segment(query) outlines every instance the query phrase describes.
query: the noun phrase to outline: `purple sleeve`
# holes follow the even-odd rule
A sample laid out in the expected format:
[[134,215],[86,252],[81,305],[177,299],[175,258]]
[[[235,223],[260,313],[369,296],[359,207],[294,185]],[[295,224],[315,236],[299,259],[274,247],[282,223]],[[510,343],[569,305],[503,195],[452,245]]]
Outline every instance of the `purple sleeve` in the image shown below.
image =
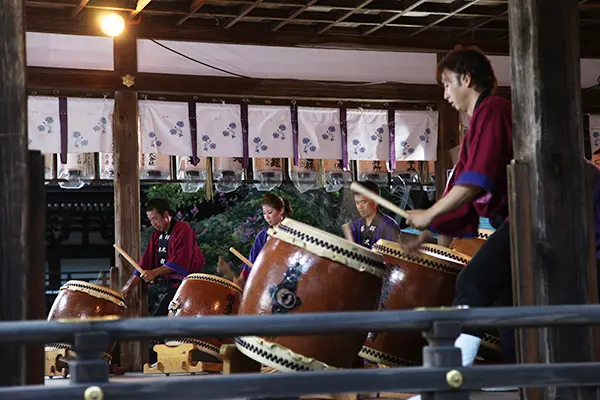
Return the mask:
[[[266,227],[265,229],[261,230],[256,237],[254,244],[250,250],[249,259],[250,262],[253,263],[255,262],[260,252],[264,246],[267,240],[267,231]],[[248,265],[244,264],[242,268],[242,276],[247,279],[251,269]]]
[[380,239],[389,240],[387,241],[398,242],[400,234],[400,230],[397,223],[390,216],[386,216],[380,228],[380,233],[379,237],[375,237],[375,243]]

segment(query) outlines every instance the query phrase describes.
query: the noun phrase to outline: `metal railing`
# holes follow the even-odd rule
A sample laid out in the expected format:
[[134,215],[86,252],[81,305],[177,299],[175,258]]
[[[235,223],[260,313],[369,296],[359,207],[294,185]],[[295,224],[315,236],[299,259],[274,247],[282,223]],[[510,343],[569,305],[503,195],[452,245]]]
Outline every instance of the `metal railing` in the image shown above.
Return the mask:
[[[392,311],[297,314],[287,315],[185,317],[171,318],[167,317],[73,322],[22,321],[0,323],[0,343],[30,343],[71,342],[78,357],[70,366],[71,378],[69,386],[29,386],[0,388],[0,398],[15,399],[142,399],[146,400],[171,398],[184,399],[291,398],[307,395],[367,392],[408,392],[423,393],[441,400],[467,400],[471,390],[496,387],[551,387],[568,388],[600,386],[600,362],[576,363],[493,365],[461,367],[461,350],[453,346],[455,340],[464,328],[476,329],[489,328],[566,327],[600,325],[600,305],[570,305],[562,306]],[[110,341],[190,336],[197,337],[264,335],[340,334],[344,333],[406,331],[421,330],[428,343],[423,349],[423,367],[344,370],[271,374],[238,374],[197,378],[190,377],[113,383],[108,380],[108,366],[101,356]]]

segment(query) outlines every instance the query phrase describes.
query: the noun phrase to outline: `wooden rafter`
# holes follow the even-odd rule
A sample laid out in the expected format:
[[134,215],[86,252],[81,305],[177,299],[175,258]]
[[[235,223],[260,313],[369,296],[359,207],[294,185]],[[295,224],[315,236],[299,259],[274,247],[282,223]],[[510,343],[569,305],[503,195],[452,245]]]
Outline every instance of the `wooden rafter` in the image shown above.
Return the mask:
[[484,20],[470,28],[466,29],[463,31],[457,34],[457,37],[459,37],[472,32],[493,21],[506,17],[508,14],[508,10],[501,13],[490,18]]
[[[159,39],[276,46],[421,52],[435,53],[448,51],[458,43],[477,46],[490,55],[508,55],[508,29],[506,0],[476,0],[456,2],[461,5],[450,9],[447,4],[422,0],[267,0],[196,0],[154,1],[148,6],[149,0],[114,0],[110,3],[81,0],[26,0],[28,31],[89,35],[102,35],[92,19],[97,11],[118,11],[138,18],[145,17],[138,25],[126,27],[129,35]],[[597,15],[598,0],[578,0],[580,16],[580,46],[583,58],[600,58],[600,47],[594,45],[598,21]],[[184,24],[193,18],[194,24]],[[78,18],[65,18],[65,14],[73,16]]]
[[237,16],[226,23],[224,27],[225,29],[229,29],[230,28],[239,21],[247,15],[253,10],[261,3],[262,3],[262,0],[256,0],[255,3],[249,5],[245,7],[243,11]]
[[89,0],[80,0],[79,4],[78,4],[72,12],[71,16],[74,18],[78,16],[80,12],[84,9],[89,2]]
[[471,0],[471,2],[463,5],[454,10],[448,14],[444,16],[437,19],[428,25],[413,32],[408,35],[411,37],[413,37],[438,24],[448,19],[454,15],[480,2],[482,0]]
[[177,26],[181,26],[184,23],[190,18],[205,4],[207,0],[193,0],[192,4],[190,6],[188,14],[187,14],[176,23]]
[[278,30],[286,24],[297,17],[305,11],[310,7],[314,5],[319,0],[309,0],[307,4],[303,7],[297,9],[296,11],[292,12],[286,20],[282,21],[276,25],[270,30],[275,31],[277,31]]
[[380,24],[363,32],[363,35],[368,35],[388,25],[403,16],[407,13],[415,9],[426,2],[428,0],[419,0],[406,8],[401,12],[394,15],[385,20]]
[[130,14],[129,19],[133,19],[149,5],[152,0],[137,0],[137,4],[135,10],[133,10]]
[[332,28],[339,23],[343,21],[360,10],[364,8],[372,2],[374,0],[364,0],[355,8],[345,13],[340,17],[330,24],[322,28],[317,33],[322,34]]

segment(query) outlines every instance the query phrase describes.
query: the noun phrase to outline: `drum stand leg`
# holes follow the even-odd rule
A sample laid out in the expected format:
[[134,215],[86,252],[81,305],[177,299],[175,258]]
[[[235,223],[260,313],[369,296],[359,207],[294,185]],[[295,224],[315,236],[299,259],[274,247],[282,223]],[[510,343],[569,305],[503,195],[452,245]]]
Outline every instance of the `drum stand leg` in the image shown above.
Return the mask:
[[198,361],[196,362],[193,361],[193,352],[197,351],[196,346],[190,343],[185,343],[175,346],[169,346],[162,344],[155,345],[153,349],[157,354],[157,361],[155,365],[145,364],[143,370],[143,374],[163,374],[168,375],[172,373],[186,373],[215,372],[221,372],[223,368],[222,363],[214,363]]
[[223,374],[246,373],[261,372],[261,364],[253,360],[242,353],[238,350],[235,344],[228,344],[226,345],[222,345],[220,349],[220,354],[223,361]]
[[56,376],[61,376],[65,378],[69,375],[69,367],[68,363],[66,359],[69,355],[69,349],[61,349],[51,348],[45,350],[45,376],[52,378]]

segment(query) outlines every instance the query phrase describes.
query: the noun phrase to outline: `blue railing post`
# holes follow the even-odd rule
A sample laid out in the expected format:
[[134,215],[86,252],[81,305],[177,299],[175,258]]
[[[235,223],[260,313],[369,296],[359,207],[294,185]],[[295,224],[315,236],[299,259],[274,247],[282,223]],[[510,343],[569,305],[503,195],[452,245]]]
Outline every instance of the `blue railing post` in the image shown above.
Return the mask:
[[462,329],[461,324],[457,322],[447,321],[440,321],[438,322],[433,322],[431,329],[423,333],[423,337],[427,340],[428,345],[423,347],[423,367],[447,367],[446,382],[448,385],[448,391],[422,393],[422,400],[469,400],[469,392],[457,390],[462,386],[463,381],[463,377],[459,369],[462,367],[462,359],[461,350],[453,345],[460,334]]
[[92,383],[108,383],[109,379],[109,369],[108,364],[103,358],[103,354],[109,347],[109,334],[100,330],[99,332],[94,332],[76,333],[74,339],[74,344],[73,349],[76,355],[76,360],[70,363],[71,384]]

